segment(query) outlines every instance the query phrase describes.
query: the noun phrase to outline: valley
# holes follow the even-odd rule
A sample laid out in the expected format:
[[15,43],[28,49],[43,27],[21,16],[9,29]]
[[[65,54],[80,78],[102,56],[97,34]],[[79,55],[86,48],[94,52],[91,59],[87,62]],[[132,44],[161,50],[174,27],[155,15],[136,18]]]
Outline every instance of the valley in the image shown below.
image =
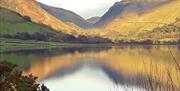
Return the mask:
[[[69,11],[62,8],[58,8],[46,5],[39,3],[34,0],[19,0],[17,3],[12,0],[1,0],[0,3],[1,8],[0,9],[0,18],[1,22],[0,27],[1,32],[0,37],[8,39],[33,40],[43,41],[48,42],[73,43],[78,43],[76,44],[85,43],[92,44],[100,43],[123,44],[179,44],[180,40],[180,15],[179,0],[175,0],[171,1],[168,0],[156,2],[151,2],[131,1],[125,0],[115,3],[104,16],[100,17],[93,17],[90,19],[86,20],[72,11]],[[173,13],[167,13],[169,12],[174,11]],[[114,14],[114,16],[109,14]],[[164,17],[160,17],[164,15]]]
[[93,0],[89,1],[79,0],[74,1],[70,0],[11,0],[0,0],[0,91],[81,91],[179,91],[180,87],[180,0],[100,0]]

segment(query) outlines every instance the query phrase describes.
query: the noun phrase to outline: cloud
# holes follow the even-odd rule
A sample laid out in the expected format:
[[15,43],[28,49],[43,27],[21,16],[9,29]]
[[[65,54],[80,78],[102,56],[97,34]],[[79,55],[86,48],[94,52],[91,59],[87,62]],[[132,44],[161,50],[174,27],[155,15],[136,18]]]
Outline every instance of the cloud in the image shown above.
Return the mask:
[[121,0],[36,0],[43,3],[49,5],[57,7],[59,7],[70,10],[80,15],[85,18],[87,18],[93,16],[98,16],[104,14],[103,12],[106,12],[109,8],[110,7],[115,3],[113,2],[119,1]]

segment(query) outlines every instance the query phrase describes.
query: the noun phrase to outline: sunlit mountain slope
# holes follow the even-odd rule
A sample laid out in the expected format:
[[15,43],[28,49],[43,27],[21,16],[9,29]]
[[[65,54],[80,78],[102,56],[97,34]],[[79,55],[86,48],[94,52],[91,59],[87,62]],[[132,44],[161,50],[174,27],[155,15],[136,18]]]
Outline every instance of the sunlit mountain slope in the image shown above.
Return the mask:
[[96,24],[93,24],[98,27],[103,27],[105,25],[118,17],[120,18],[129,17],[125,14],[129,13],[133,13],[139,15],[146,13],[146,11],[151,10],[157,7],[170,2],[174,0],[122,0],[118,2],[117,2],[111,7],[110,8],[101,18]]
[[180,18],[180,2],[179,0],[175,0],[166,4],[149,11],[141,15],[138,15],[134,13],[128,13],[127,12],[126,17],[123,18],[119,17],[115,19],[111,22],[108,23],[105,28],[106,30],[113,31],[121,32],[122,34],[126,34],[130,32],[141,31],[145,30],[146,31],[152,30],[157,27],[173,23],[179,18]]
[[58,31],[62,31],[69,34],[76,33],[78,29],[79,30],[81,29],[79,28],[77,29],[72,26],[70,26],[61,21],[49,14],[39,6],[37,2],[34,0],[0,0],[0,6],[1,6],[5,8],[7,8],[21,14],[22,16],[26,16],[30,17],[33,22],[46,25],[49,26],[54,29]]

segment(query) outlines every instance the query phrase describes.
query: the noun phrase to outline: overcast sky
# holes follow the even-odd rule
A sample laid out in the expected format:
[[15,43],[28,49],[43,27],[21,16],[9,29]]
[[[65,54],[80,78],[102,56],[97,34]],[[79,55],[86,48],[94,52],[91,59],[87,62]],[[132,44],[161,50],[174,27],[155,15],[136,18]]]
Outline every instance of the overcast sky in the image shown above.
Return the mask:
[[101,16],[117,1],[121,1],[119,0],[36,0],[38,1],[51,6],[59,7],[70,10],[74,12],[87,19],[88,18],[95,16]]

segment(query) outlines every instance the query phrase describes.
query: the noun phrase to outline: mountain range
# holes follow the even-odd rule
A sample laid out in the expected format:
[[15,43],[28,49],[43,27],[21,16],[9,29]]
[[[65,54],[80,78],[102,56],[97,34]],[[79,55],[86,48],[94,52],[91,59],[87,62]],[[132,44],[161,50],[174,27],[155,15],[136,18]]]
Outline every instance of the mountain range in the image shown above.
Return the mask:
[[[144,8],[143,13],[135,12],[130,12],[127,10],[125,10],[129,12],[126,12],[119,16],[115,17],[116,18],[112,20],[107,23],[106,22],[105,29],[111,31],[116,31],[124,33],[127,33],[133,31],[133,32],[138,31],[144,31],[150,30],[150,31],[157,27],[164,25],[167,25],[176,21],[177,18],[180,18],[180,10],[179,5],[180,1],[178,0],[173,0],[169,1],[165,1],[161,2],[164,3],[160,5],[157,3],[155,3],[159,5],[154,5],[157,7],[150,9],[149,7],[148,10],[144,10],[147,8]],[[149,3],[148,5],[150,5]],[[171,12],[173,13],[170,13]]]
[[[19,1],[11,0],[0,0],[0,7],[4,8],[0,12],[3,16],[1,23],[7,25],[7,23],[16,28],[16,25],[19,23],[13,25],[7,20],[9,19],[4,19],[6,15],[4,11],[10,10],[14,12],[11,16],[15,13],[20,14],[21,18],[26,20],[26,25],[21,21],[23,28],[23,32],[26,31],[24,27],[31,25],[30,23],[36,24],[39,26],[32,31],[36,31],[43,30],[45,26],[51,29],[49,30],[57,32],[62,33],[62,36],[66,36],[65,40],[75,39],[79,41],[95,40],[98,41],[104,41],[103,38],[107,38],[113,41],[113,42],[118,41],[125,42],[148,40],[155,41],[177,41],[180,37],[180,7],[179,9],[180,4],[180,0],[154,0],[156,1],[148,0],[124,0],[117,2],[101,17],[93,17],[86,20],[80,16],[73,12],[62,8],[58,8],[46,5],[36,2],[36,0],[17,0]],[[1,26],[3,30],[7,33],[11,34],[9,30]],[[47,33],[44,34],[50,37]],[[27,31],[31,31],[29,28]],[[3,10],[7,8],[8,10]],[[60,38],[56,37],[54,38]],[[14,23],[14,18],[13,21]]]
[[162,5],[167,3],[171,1],[174,1],[172,0],[157,0],[153,1],[149,0],[124,0],[117,2],[107,11],[95,25],[95,26],[100,27],[104,26],[105,25],[109,22],[118,17],[124,18],[122,17],[129,17],[125,15],[128,13],[133,13],[137,15],[141,15],[147,11]]
[[60,20],[62,20],[64,22],[69,22],[73,23],[82,28],[88,28],[92,27],[92,24],[86,21],[85,19],[73,12],[62,8],[58,8],[50,6],[40,3],[39,3],[41,7],[45,10],[50,14],[54,16]]
[[0,6],[11,10],[16,12],[22,15],[23,16],[28,16],[31,20],[32,21],[36,23],[46,25],[52,28],[57,31],[61,31],[68,34],[76,34],[78,33],[76,32],[81,30],[81,28],[78,28],[71,25],[69,25],[53,16],[48,13],[43,9],[41,7],[36,1],[37,0],[0,0]]

